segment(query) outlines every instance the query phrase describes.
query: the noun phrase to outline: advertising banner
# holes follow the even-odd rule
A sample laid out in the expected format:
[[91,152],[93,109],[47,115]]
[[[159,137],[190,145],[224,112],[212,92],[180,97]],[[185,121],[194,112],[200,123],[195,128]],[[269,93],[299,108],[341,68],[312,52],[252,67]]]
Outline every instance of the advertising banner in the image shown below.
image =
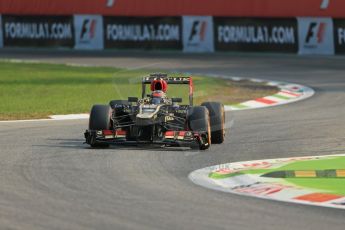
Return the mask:
[[334,29],[334,35],[335,53],[338,54],[345,54],[345,18],[343,19],[333,19]]
[[28,47],[32,46],[39,47],[74,47],[74,37],[73,16],[22,16],[2,15],[3,40],[4,46],[22,46]]
[[214,19],[214,25],[215,47],[216,51],[256,51],[279,52],[283,52],[296,53],[298,49],[297,22],[297,19],[259,18],[238,18],[216,17]]
[[299,17],[298,20],[299,47],[299,54],[326,54],[330,55],[334,54],[334,46],[333,27],[333,23],[331,18],[309,18]]
[[129,49],[167,49],[182,50],[182,23],[181,17],[104,17],[104,36],[105,48],[115,48],[120,49],[124,48]]
[[183,52],[214,52],[214,47],[213,26],[213,18],[210,16],[183,16]]
[[2,26],[2,17],[0,13],[0,48],[4,47],[3,46],[3,41]]
[[103,20],[102,16],[98,15],[75,15],[74,17],[75,39],[75,49],[79,49],[98,50],[103,49]]

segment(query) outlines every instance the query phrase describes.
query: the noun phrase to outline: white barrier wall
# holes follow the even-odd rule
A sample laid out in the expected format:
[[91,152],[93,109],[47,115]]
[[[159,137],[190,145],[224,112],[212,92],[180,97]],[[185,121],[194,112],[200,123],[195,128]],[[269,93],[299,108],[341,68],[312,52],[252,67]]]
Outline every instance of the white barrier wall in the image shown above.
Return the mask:
[[101,50],[104,48],[103,29],[103,17],[100,15],[74,15],[75,40],[75,44],[74,48],[77,49],[97,50]]
[[299,54],[318,54],[333,55],[335,52],[334,48],[334,44],[333,23],[332,18],[319,18],[299,17],[298,20],[299,45]]
[[214,52],[214,43],[213,22],[213,17],[209,16],[183,16],[183,52]]

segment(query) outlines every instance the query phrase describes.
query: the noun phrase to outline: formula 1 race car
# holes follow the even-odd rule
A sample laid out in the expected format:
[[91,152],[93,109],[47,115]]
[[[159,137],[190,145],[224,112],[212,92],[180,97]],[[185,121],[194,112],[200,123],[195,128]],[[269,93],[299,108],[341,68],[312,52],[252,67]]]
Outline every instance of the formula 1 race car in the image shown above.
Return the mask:
[[[85,133],[86,143],[93,147],[107,147],[111,144],[153,144],[165,146],[181,146],[204,150],[209,148],[211,144],[218,144],[223,143],[225,134],[225,116],[224,107],[221,103],[215,102],[205,102],[198,106],[193,106],[193,86],[192,77],[170,77],[165,74],[152,74],[142,79],[142,98],[130,97],[126,100],[114,100],[110,101],[109,105],[94,105],[91,110],[89,122],[89,128]],[[168,86],[175,84],[189,84],[189,105],[180,105],[182,98],[169,98],[166,94]],[[146,95],[146,85],[150,84],[151,94]]]

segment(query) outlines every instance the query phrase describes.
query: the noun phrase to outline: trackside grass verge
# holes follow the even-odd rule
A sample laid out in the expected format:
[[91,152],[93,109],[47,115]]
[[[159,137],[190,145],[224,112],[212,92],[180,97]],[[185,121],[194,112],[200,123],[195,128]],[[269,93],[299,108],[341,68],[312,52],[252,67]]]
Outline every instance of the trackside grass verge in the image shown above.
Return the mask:
[[[141,89],[141,78],[149,73],[158,71],[140,70],[130,70],[117,68],[101,67],[82,67],[57,64],[27,63],[17,63],[5,61],[0,61],[0,120],[46,118],[50,115],[59,114],[88,113],[93,104],[105,104],[114,99],[125,99],[129,96],[135,96],[140,97]],[[229,105],[238,103],[252,99],[274,94],[280,91],[275,87],[267,86],[263,83],[257,83],[246,81],[235,82],[230,80],[212,78],[205,76],[193,76],[195,92],[194,95],[196,105],[204,101],[213,100],[217,100]],[[179,97],[183,96],[183,102],[188,104],[188,90],[187,86],[169,86],[167,94],[171,97]],[[171,73],[172,76],[181,76],[181,74]]]

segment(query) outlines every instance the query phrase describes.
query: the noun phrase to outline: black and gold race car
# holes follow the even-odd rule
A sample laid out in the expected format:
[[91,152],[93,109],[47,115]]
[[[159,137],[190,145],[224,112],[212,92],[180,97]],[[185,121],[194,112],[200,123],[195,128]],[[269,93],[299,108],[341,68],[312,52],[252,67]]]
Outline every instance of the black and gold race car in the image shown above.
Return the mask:
[[[110,101],[109,105],[94,105],[91,110],[89,122],[89,128],[85,133],[86,143],[93,147],[108,147],[109,145],[126,144],[154,144],[164,146],[181,146],[195,148],[202,150],[208,149],[211,144],[218,144],[223,143],[225,134],[225,116],[224,107],[221,103],[215,102],[205,102],[198,106],[193,106],[193,84],[192,77],[170,77],[165,74],[152,74],[142,79],[142,98],[130,97],[126,100],[116,100]],[[169,98],[166,94],[168,86],[178,84],[189,84],[189,105],[182,105],[182,98]],[[146,85],[150,85],[151,94],[146,95]]]

